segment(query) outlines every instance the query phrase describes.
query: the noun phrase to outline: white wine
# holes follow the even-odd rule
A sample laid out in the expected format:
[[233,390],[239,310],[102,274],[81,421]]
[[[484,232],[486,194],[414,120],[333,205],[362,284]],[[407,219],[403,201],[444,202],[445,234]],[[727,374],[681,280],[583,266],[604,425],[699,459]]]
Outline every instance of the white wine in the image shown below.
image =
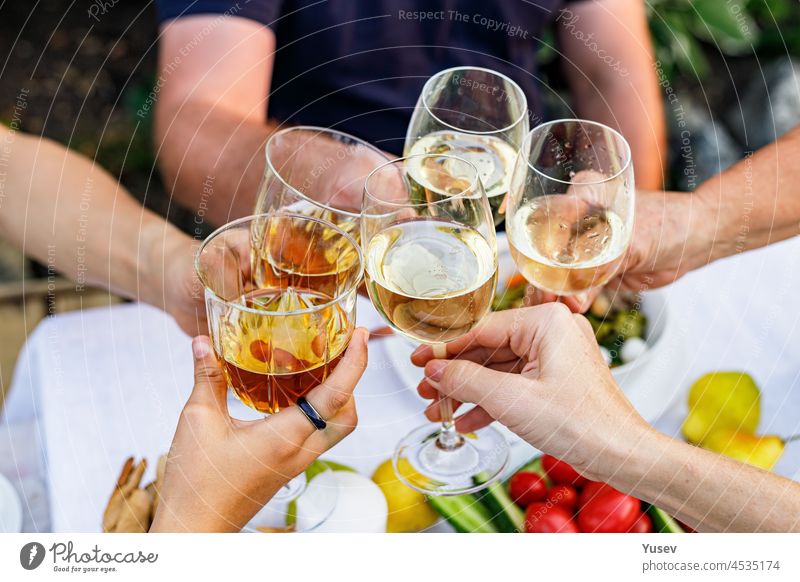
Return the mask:
[[497,274],[496,251],[478,231],[458,224],[433,220],[417,220],[396,224],[380,232],[370,240],[366,252],[366,267],[368,290],[374,304],[395,329],[419,342],[436,343],[451,341],[467,333],[488,312],[495,290]]
[[[498,225],[504,219],[505,213],[504,201],[509,188],[513,168],[517,152],[513,146],[498,137],[485,135],[476,135],[446,130],[431,133],[417,140],[409,150],[408,155],[431,153],[445,154],[457,156],[475,165],[487,195],[495,222]],[[442,190],[435,184],[430,184],[423,171],[414,172],[411,168],[409,171],[417,181],[433,190]]]
[[581,198],[567,195],[552,195],[536,198],[517,209],[508,227],[510,249],[515,262],[526,279],[538,288],[560,295],[572,295],[606,284],[616,272],[621,263],[630,235],[622,219],[614,212],[591,205]]

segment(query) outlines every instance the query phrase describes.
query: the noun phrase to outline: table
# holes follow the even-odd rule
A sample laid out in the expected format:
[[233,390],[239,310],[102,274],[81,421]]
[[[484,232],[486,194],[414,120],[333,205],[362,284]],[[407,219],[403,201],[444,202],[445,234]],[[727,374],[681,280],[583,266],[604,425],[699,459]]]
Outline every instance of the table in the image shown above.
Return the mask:
[[[124,459],[131,455],[148,458],[152,463],[145,480],[152,479],[154,462],[169,446],[179,412],[192,386],[192,362],[189,340],[168,316],[147,305],[130,304],[61,315],[45,320],[31,336],[17,366],[4,421],[8,427],[37,421],[44,454],[43,479],[48,486],[52,531],[99,531],[101,515]],[[763,389],[761,432],[787,436],[800,432],[800,314],[796,299],[800,285],[800,237],[760,250],[723,260],[684,277],[666,291],[675,328],[687,348],[678,380],[685,391],[702,372],[727,369],[748,370]],[[351,465],[367,475],[391,454],[398,437],[421,422],[422,405],[415,394],[399,382],[392,369],[386,341],[371,342],[369,367],[356,393],[360,422],[354,434],[325,456]],[[655,422],[657,429],[676,435],[686,410],[682,399]],[[775,470],[781,474],[800,479],[800,443],[791,444]],[[378,316],[363,299],[359,307],[359,323],[371,327],[379,325]],[[515,446],[515,455],[522,459],[533,450]],[[28,443],[13,444],[18,448],[31,448]]]

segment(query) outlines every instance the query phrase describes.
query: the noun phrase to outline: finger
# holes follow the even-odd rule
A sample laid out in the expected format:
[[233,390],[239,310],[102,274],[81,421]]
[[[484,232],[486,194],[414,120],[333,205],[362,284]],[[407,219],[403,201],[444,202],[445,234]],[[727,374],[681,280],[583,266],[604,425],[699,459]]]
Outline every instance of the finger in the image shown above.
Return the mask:
[[350,402],[356,385],[365,371],[368,361],[368,351],[367,344],[369,337],[369,332],[364,328],[358,328],[354,332],[349,345],[342,359],[331,374],[326,380],[307,395],[307,399],[324,419],[333,419],[340,409]]
[[[442,419],[440,402],[438,396],[436,401],[427,406],[424,413],[427,418],[433,422],[441,422]],[[452,399],[450,399],[452,413],[454,413],[461,407],[463,403]]]
[[[365,328],[358,328],[354,332],[349,345],[337,366],[326,380],[307,394],[306,399],[326,422],[328,426],[323,432],[337,432],[341,427],[337,427],[337,414],[341,412],[355,411],[352,402],[352,394],[367,365],[367,344],[369,333]],[[266,424],[272,424],[269,430],[277,430],[296,443],[302,442],[318,431],[296,406],[291,406],[272,416]],[[353,408],[346,408],[351,404]]]
[[560,298],[560,301],[566,305],[574,313],[584,313],[590,308],[594,300],[601,291],[601,288],[598,288],[572,296],[565,296]]
[[592,341],[596,341],[595,334],[590,322],[586,317],[581,314],[573,314],[573,317],[576,322],[579,329],[584,335],[588,339]]
[[490,416],[482,407],[476,407],[456,419],[456,429],[462,433],[467,433],[479,430],[491,424],[495,419]]
[[534,306],[554,302],[558,299],[558,296],[552,293],[544,291],[533,286],[527,286],[523,301],[523,305],[528,306]]
[[436,398],[439,395],[436,389],[423,379],[418,385],[417,390],[418,394],[423,398],[428,400]]
[[[427,382],[437,389],[439,393],[461,402],[470,402],[482,407],[495,418],[503,411],[509,410],[521,398],[526,396],[526,386],[521,385],[521,376],[497,371],[466,360],[433,360],[426,365],[425,371]],[[525,379],[528,384],[535,383],[535,380]]]
[[194,387],[187,403],[198,404],[208,406],[227,414],[227,402],[226,398],[227,384],[221,368],[212,349],[208,336],[201,335],[194,338],[192,342],[192,350],[194,358]]

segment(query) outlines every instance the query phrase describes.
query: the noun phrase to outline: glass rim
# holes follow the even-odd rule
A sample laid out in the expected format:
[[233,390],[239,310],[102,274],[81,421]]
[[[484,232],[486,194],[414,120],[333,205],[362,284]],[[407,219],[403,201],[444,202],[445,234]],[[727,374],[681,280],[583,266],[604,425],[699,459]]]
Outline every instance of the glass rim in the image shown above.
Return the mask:
[[[466,159],[449,154],[424,153],[406,156],[394,159],[387,162],[374,169],[367,177],[364,184],[364,196],[387,206],[399,208],[412,208],[436,206],[442,204],[450,202],[454,200],[468,197],[466,193],[475,188],[476,184],[480,186],[479,195],[482,191],[485,196],[477,167]],[[399,203],[382,200],[377,197],[369,191],[369,182],[373,175],[387,167],[392,166],[401,162],[404,163],[410,160],[418,158],[429,158],[446,158],[456,160],[467,165],[474,173],[469,185],[456,194],[449,195],[439,200],[429,202],[409,203],[411,202]],[[385,216],[384,212],[373,216]],[[366,214],[362,212],[362,217]],[[362,210],[364,206],[362,202]]]
[[319,126],[305,125],[298,125],[284,128],[276,131],[271,134],[264,147],[265,162],[267,167],[283,185],[302,199],[320,208],[352,218],[356,218],[360,217],[362,213],[349,211],[335,208],[311,198],[287,182],[271,161],[269,153],[270,146],[275,139],[286,134],[301,130],[312,132],[316,132],[316,135],[325,134],[339,135],[352,140],[364,146],[380,155],[382,159],[389,161],[392,160],[384,152],[369,142],[351,134],[336,129]]
[[[535,132],[556,124],[563,124],[567,122],[571,122],[598,127],[602,128],[619,139],[623,145],[626,158],[620,169],[616,173],[601,180],[579,183],[582,185],[595,185],[604,184],[616,179],[628,170],[632,163],[632,154],[630,146],[628,142],[620,132],[602,123],[594,121],[575,118],[563,118],[542,123],[531,129],[525,137],[519,150],[519,155],[523,155],[524,150],[529,149],[530,144]],[[574,185],[576,182],[563,180],[549,176],[532,164],[530,158],[530,151],[526,156],[526,163],[528,167],[541,176],[546,179],[557,183],[569,185]]]
[[[463,133],[474,135],[494,135],[508,131],[519,125],[522,120],[527,116],[528,112],[527,98],[521,87],[512,79],[506,75],[495,70],[483,67],[471,66],[458,66],[441,70],[433,75],[427,80],[422,89],[421,98],[422,103],[426,111],[439,123],[453,130]],[[511,84],[521,99],[522,109],[518,118],[507,126],[499,129],[488,131],[482,131],[466,130],[455,126],[444,121],[434,113],[428,103],[428,99],[429,87],[438,79],[447,74],[462,70],[482,71],[493,75]]]
[[[249,215],[235,220],[219,227],[206,237],[195,254],[194,266],[195,272],[206,293],[211,294],[215,300],[245,312],[258,314],[273,317],[298,315],[312,313],[328,308],[338,303],[349,294],[358,289],[364,274],[364,261],[363,252],[360,246],[353,237],[337,226],[327,221],[318,218],[300,214],[283,212],[274,212]],[[275,312],[270,312],[237,304],[223,298],[209,287],[200,269],[200,258],[204,250],[212,240],[224,232],[248,222],[263,218],[280,217],[298,218],[319,223],[334,230],[343,237],[356,249],[358,260],[358,269],[357,276],[352,284],[348,285],[346,289],[338,293],[328,302],[299,310]]]

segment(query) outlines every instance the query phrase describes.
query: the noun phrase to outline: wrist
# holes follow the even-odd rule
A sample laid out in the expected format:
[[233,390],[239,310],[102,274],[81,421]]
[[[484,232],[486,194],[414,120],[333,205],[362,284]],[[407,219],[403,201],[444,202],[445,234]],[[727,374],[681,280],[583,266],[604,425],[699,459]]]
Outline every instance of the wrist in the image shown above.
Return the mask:
[[143,260],[140,264],[141,283],[140,300],[164,310],[167,303],[167,296],[170,291],[166,284],[168,265],[169,259],[182,251],[182,244],[186,237],[172,225],[158,218],[142,228],[142,254]]
[[727,212],[724,207],[726,201],[723,184],[724,175],[720,174],[702,183],[692,195],[696,203],[697,211],[692,222],[692,231],[687,234],[697,240],[697,251],[703,251],[706,257],[705,264],[736,253],[738,242],[742,235],[734,219],[735,213]]
[[578,467],[585,476],[593,480],[612,484],[617,488],[629,480],[635,482],[644,474],[651,463],[652,453],[658,445],[660,434],[648,424],[638,417],[627,430],[621,431],[612,439],[599,442],[582,469]]

